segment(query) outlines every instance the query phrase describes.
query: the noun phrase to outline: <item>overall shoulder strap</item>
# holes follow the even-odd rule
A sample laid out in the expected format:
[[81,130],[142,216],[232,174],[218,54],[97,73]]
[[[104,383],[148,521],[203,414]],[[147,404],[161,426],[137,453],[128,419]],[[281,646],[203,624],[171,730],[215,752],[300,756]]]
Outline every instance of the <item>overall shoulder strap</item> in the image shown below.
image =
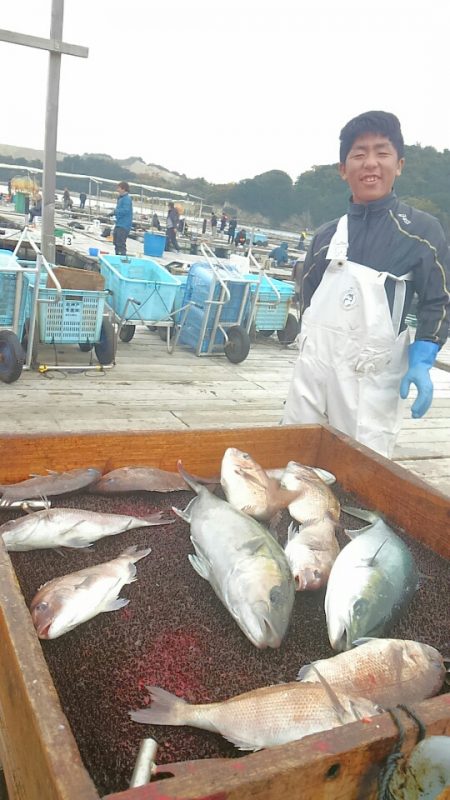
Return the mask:
[[326,258],[332,260],[344,261],[347,257],[348,243],[348,218],[346,214],[339,219],[336,230],[330,242],[327,253]]

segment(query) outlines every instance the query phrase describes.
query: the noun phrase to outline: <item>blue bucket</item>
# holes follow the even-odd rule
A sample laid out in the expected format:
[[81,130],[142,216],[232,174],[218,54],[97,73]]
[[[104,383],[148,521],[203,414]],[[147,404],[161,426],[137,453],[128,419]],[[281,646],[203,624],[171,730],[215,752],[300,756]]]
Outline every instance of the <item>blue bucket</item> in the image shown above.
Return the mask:
[[166,238],[164,234],[157,234],[149,232],[144,232],[144,255],[149,256],[162,256],[164,251],[165,243]]

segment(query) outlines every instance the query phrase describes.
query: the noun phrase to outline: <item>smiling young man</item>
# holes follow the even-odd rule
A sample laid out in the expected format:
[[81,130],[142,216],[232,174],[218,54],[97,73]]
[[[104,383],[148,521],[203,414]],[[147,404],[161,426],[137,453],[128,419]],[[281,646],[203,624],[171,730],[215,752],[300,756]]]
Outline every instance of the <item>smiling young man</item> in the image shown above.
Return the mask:
[[[322,226],[315,235],[306,257],[301,287],[302,321],[298,343],[300,351],[288,392],[283,423],[328,423],[381,454],[391,457],[403,416],[403,404],[412,383],[417,388],[417,396],[412,406],[412,417],[422,417],[432,404],[433,388],[429,373],[439,349],[447,340],[449,320],[450,256],[443,229],[435,218],[399,201],[392,188],[404,165],[404,143],[399,121],[395,115],[381,111],[370,111],[357,116],[346,124],[340,135],[340,174],[352,192],[347,215]],[[415,292],[418,296],[416,337],[412,345],[405,320]]]

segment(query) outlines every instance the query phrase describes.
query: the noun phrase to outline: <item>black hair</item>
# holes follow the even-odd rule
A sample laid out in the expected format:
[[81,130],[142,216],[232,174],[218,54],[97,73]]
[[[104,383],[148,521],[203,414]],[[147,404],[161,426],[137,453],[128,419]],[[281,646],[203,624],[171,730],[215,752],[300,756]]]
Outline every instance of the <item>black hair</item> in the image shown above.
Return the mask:
[[385,136],[389,139],[396,150],[399,159],[404,157],[404,141],[399,120],[395,115],[389,112],[381,111],[369,111],[363,113],[352,119],[343,127],[340,133],[340,163],[344,164],[348,154],[357,138],[365,134],[370,133],[380,134]]
[[118,188],[120,188],[124,190],[125,192],[129,193],[130,189],[128,182],[124,181],[122,181],[118,183]]

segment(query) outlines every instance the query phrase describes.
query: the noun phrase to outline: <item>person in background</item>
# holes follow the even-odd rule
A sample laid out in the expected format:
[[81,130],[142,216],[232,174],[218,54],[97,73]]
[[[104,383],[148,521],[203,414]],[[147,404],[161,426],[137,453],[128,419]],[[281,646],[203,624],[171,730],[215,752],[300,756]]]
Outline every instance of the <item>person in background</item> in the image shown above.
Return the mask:
[[42,193],[40,190],[36,195],[34,204],[29,211],[29,224],[34,224],[34,220],[36,216],[41,217],[42,215]]
[[207,225],[207,219],[208,218],[204,217],[202,225],[202,234],[204,234],[206,233]]
[[223,233],[225,229],[227,221],[227,217],[225,213],[223,212],[221,216],[220,225],[220,233]]
[[278,267],[289,263],[288,249],[288,242],[282,242],[279,246],[273,249],[269,254],[269,258],[274,258]]
[[84,210],[87,198],[87,196],[85,192],[80,192],[79,198],[80,202],[80,209],[83,210]]
[[216,235],[217,229],[217,217],[214,211],[213,211],[211,215],[211,226],[212,238],[214,239]]
[[72,210],[73,204],[68,188],[65,188],[63,194],[63,210]]
[[133,217],[133,211],[132,200],[129,193],[129,184],[125,181],[120,181],[117,186],[118,199],[115,209],[109,216],[115,216],[116,221],[113,233],[113,241],[116,255],[126,255],[126,241],[132,227]]
[[[382,111],[368,111],[349,121],[340,133],[340,176],[348,183],[351,193],[347,215],[322,226],[315,234],[305,260],[301,286],[302,321],[298,342],[300,353],[294,369],[282,423],[328,423],[381,454],[391,457],[403,416],[402,399],[406,399],[413,384],[418,392],[411,409],[412,418],[421,418],[432,404],[433,386],[429,373],[438,352],[448,337],[450,264],[449,248],[441,225],[433,216],[399,201],[392,188],[404,165],[404,143],[399,120],[394,114]],[[410,334],[405,321],[415,292],[418,296],[417,327],[414,342],[410,344]]]
[[234,216],[230,221],[229,223],[228,230],[228,244],[230,244],[234,241],[237,224],[237,220]]
[[173,201],[169,201],[168,206],[168,212],[166,222],[166,244],[165,249],[169,251],[173,249],[178,252],[181,250],[178,244],[176,235],[179,218],[179,214],[175,206]]
[[243,246],[246,244],[247,237],[245,229],[241,229],[238,233],[235,238],[235,245],[238,246],[240,245]]
[[159,219],[159,218],[156,212],[154,212],[152,218],[152,224],[151,222],[152,227],[157,229],[159,232],[161,229],[161,225]]
[[300,235],[299,242],[297,248],[300,251],[304,251],[305,249],[305,241],[306,237],[304,232],[303,231]]

